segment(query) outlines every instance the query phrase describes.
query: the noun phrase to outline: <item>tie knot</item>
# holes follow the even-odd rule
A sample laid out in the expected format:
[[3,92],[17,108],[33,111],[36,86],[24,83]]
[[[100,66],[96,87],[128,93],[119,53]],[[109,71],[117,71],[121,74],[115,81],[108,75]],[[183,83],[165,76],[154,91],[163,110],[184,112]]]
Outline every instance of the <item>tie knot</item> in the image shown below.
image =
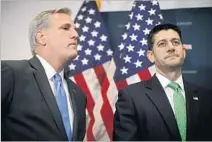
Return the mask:
[[179,84],[175,82],[172,82],[168,84],[168,88],[169,87],[174,90],[181,89]]
[[53,78],[55,82],[61,82],[62,81],[61,77],[58,73],[54,75]]

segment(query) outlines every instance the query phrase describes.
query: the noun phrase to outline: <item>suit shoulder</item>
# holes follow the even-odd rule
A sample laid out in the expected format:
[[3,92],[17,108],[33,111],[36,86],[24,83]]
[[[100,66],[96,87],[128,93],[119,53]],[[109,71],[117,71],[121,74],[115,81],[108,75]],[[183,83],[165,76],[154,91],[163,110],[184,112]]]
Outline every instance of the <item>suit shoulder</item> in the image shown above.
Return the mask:
[[200,92],[204,93],[203,92],[208,94],[208,93],[212,95],[211,92],[212,94],[212,90],[198,85],[192,83],[188,83],[187,81],[187,85],[189,85],[189,87],[196,91]]
[[122,89],[123,90],[137,90],[139,87],[139,89],[143,87],[144,87],[145,82],[136,82],[138,83],[134,83],[129,85]]
[[1,65],[6,68],[6,67],[12,69],[16,71],[19,70],[23,70],[28,64],[29,66],[29,61],[27,60],[3,60],[2,62],[1,60]]
[[146,81],[142,81],[144,82],[140,82],[134,83],[129,85],[124,88],[120,89],[119,93],[122,93],[127,94],[131,96],[138,96],[136,95],[142,96],[142,94],[146,91],[145,87]]
[[191,89],[195,92],[197,92],[198,96],[202,98],[205,102],[209,101],[211,104],[212,98],[212,90],[198,85],[190,83],[187,82],[186,84],[188,85],[190,89]]

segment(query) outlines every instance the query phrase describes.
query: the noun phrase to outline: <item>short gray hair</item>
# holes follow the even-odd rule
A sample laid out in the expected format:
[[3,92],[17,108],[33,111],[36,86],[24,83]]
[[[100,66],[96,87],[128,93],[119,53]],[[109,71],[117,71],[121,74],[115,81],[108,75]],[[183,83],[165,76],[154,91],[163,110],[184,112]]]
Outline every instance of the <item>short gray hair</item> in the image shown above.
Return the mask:
[[49,16],[56,13],[61,13],[69,15],[71,15],[71,10],[68,8],[61,8],[59,9],[53,9],[40,12],[31,22],[29,28],[29,40],[31,48],[31,51],[34,56],[35,54],[34,49],[35,49],[37,42],[36,37],[36,33],[39,29],[48,28],[49,24]]

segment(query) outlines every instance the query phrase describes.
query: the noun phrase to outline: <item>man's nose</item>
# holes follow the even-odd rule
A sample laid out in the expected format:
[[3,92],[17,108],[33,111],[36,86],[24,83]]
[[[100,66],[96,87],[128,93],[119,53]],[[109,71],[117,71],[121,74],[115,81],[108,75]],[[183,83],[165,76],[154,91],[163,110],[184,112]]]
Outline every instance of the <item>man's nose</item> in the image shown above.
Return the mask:
[[170,42],[168,42],[168,50],[173,50],[171,51],[175,50],[175,46]]
[[78,39],[78,35],[79,36],[77,31],[74,27],[71,31],[71,38],[73,38]]

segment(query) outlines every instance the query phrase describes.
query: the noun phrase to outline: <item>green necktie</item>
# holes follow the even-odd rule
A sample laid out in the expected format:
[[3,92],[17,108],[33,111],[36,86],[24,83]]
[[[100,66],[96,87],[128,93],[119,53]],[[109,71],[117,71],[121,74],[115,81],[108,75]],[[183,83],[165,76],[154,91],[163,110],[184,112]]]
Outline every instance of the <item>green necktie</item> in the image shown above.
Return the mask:
[[168,88],[169,87],[174,90],[173,100],[174,102],[175,117],[177,122],[178,128],[179,129],[182,141],[186,141],[186,108],[185,101],[181,92],[181,88],[180,88],[179,84],[175,83],[176,82],[172,82],[168,84]]

